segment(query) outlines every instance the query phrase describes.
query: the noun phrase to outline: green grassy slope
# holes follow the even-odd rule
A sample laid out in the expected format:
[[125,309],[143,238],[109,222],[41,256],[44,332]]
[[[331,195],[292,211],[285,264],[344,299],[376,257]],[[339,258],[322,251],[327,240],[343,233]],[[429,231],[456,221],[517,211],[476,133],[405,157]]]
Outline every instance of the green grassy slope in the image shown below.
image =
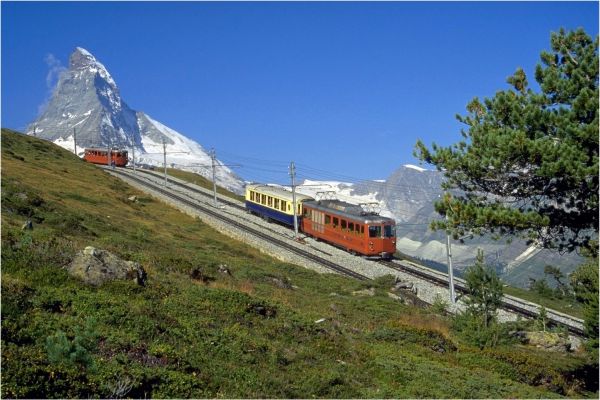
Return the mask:
[[[168,207],[54,145],[2,129],[2,397],[104,397],[202,397],[369,398],[402,397],[536,398],[589,395],[574,377],[584,362],[579,356],[548,355],[533,349],[512,346],[483,351],[461,344],[450,332],[448,321],[427,311],[400,305],[387,296],[385,278],[376,283],[375,297],[355,297],[351,293],[367,285],[340,276],[322,275],[268,257],[217,232],[200,221]],[[116,281],[94,288],[70,277],[63,268],[77,251],[89,245],[111,251],[126,259],[140,262],[149,274],[146,287]],[[33,221],[33,231],[20,230],[26,219]],[[222,275],[216,270],[225,263],[233,275]],[[207,281],[192,279],[195,270],[201,270]],[[126,200],[131,195],[140,196],[138,204]]]

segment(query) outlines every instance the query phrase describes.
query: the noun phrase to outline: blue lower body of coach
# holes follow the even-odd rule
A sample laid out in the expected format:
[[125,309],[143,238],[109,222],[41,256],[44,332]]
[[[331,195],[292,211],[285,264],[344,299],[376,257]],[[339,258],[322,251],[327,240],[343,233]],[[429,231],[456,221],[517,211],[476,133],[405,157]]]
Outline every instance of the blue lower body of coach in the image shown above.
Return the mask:
[[[267,218],[277,221],[290,226],[294,226],[294,221],[293,216],[282,212],[277,211],[267,207],[262,206],[252,202],[246,201],[245,203],[246,209],[254,213]],[[300,218],[298,215],[298,225],[300,225]]]

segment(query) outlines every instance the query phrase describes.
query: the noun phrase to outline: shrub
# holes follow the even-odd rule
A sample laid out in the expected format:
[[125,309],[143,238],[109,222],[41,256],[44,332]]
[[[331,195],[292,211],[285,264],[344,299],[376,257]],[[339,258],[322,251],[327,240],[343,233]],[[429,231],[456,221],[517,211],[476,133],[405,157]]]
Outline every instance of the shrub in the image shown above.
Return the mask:
[[60,330],[53,335],[46,337],[46,348],[48,355],[48,360],[53,364],[80,365],[89,368],[93,368],[93,360],[89,352],[95,348],[97,337],[98,336],[95,330],[96,322],[94,319],[88,318],[84,330],[76,329],[75,337],[70,341],[64,332]]
[[431,310],[433,313],[442,315],[445,314],[448,308],[449,303],[438,294],[437,293],[431,306]]

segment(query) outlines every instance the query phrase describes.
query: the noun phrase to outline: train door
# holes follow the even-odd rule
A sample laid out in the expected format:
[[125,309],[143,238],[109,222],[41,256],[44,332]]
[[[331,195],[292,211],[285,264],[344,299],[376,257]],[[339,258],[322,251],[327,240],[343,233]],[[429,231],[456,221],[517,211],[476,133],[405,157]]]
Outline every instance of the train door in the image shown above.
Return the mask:
[[312,210],[311,214],[311,218],[312,228],[315,232],[324,233],[325,215],[322,211]]

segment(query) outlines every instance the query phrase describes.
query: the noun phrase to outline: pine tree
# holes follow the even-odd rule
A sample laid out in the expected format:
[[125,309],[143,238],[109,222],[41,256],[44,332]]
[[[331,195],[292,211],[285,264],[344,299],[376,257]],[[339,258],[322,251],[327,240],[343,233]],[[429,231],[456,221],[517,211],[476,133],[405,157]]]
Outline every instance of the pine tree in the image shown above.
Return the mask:
[[448,220],[431,223],[433,229],[451,229],[456,236],[462,236],[468,231],[481,234],[490,233],[495,235],[518,234],[545,247],[568,251],[589,247],[590,240],[598,234],[598,149],[599,145],[598,122],[598,37],[594,40],[582,30],[566,32],[562,29],[551,35],[551,52],[543,51],[535,72],[535,78],[540,88],[539,93],[531,89],[524,71],[520,68],[506,80],[513,88],[497,92],[495,96],[481,101],[475,97],[467,106],[467,115],[456,118],[466,126],[461,132],[464,139],[448,148],[433,144],[431,151],[419,140],[414,155],[444,172],[447,179],[443,188],[453,191],[436,204],[436,209],[440,214],[448,216]]
[[478,252],[475,265],[468,268],[465,272],[465,279],[469,296],[466,300],[467,306],[467,311],[473,315],[481,317],[483,322],[483,328],[488,328],[496,320],[496,310],[500,307],[503,293],[501,282],[495,271],[484,263],[484,258],[482,250],[478,250]]

